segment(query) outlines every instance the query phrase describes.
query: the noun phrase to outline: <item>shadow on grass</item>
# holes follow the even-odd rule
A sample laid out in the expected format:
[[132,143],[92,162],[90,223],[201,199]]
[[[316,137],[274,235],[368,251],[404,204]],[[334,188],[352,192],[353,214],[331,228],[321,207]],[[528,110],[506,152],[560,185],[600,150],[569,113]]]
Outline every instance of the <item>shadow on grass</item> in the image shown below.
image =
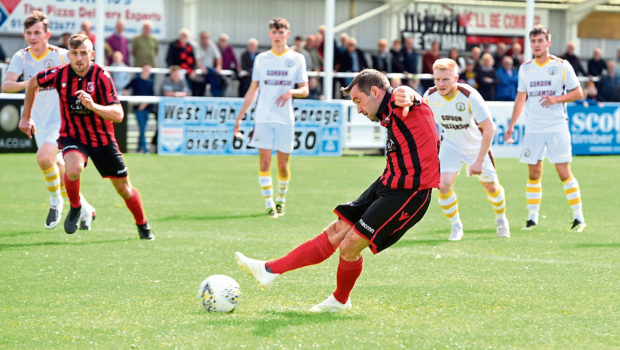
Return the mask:
[[579,244],[577,244],[573,247],[578,248],[620,248],[620,243],[583,243]]
[[107,240],[99,241],[91,241],[69,242],[50,241],[44,242],[23,243],[9,244],[0,244],[0,251],[8,249],[14,249],[35,247],[54,246],[73,246],[91,245],[113,243],[131,241],[137,241],[133,238],[128,238],[126,239]]
[[257,336],[264,337],[270,337],[283,328],[318,324],[346,320],[359,320],[364,318],[363,315],[348,313],[331,313],[327,312],[323,313],[315,313],[308,311],[281,311],[267,310],[262,312],[257,312],[253,319],[231,321],[229,317],[225,314],[220,315],[223,317],[218,318],[219,314],[214,314],[214,317],[209,320],[209,324],[237,325],[241,325],[245,328],[251,329],[251,333]]
[[313,313],[308,311],[304,312],[300,311],[265,311],[265,317],[274,317],[261,320],[254,321],[255,327],[252,333],[258,336],[267,337],[271,336],[280,329],[282,328],[294,326],[302,326],[308,324],[315,325],[321,323],[327,323],[342,320],[351,320],[360,319],[364,318],[360,315],[342,313],[338,314],[330,313]]
[[46,231],[40,230],[33,230],[29,231],[19,231],[4,233],[0,234],[0,238],[5,238],[23,236],[40,234],[42,235],[47,233],[51,233],[54,231],[50,230],[44,230]]
[[210,221],[219,220],[242,219],[261,217],[266,216],[266,213],[256,213],[252,214],[247,214],[215,215],[202,215],[198,216],[176,215],[172,215],[156,219],[159,221]]

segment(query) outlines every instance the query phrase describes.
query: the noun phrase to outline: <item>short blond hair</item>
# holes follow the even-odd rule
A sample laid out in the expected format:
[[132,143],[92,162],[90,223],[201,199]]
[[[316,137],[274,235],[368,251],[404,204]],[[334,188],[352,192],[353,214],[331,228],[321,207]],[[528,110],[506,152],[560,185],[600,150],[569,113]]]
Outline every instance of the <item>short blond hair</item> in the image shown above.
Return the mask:
[[440,58],[434,62],[432,67],[433,71],[438,70],[440,70],[453,71],[455,75],[458,75],[458,64],[453,60],[449,58]]

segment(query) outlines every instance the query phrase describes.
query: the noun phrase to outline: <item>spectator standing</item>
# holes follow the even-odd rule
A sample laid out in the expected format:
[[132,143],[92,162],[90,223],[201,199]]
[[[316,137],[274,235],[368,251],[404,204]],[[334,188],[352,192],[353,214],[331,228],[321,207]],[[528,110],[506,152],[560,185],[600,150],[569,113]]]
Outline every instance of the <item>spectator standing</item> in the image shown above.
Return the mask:
[[309,71],[320,71],[322,66],[322,59],[319,53],[318,47],[317,46],[319,38],[318,35],[309,35],[306,37],[304,49],[303,47],[302,52],[305,58],[310,57],[310,62],[306,61],[306,69]]
[[495,100],[495,91],[497,83],[497,76],[494,68],[493,67],[494,62],[493,57],[490,53],[486,53],[482,55],[481,64],[476,76],[476,81],[478,86],[477,89],[485,101],[491,101]]
[[220,51],[222,58],[222,69],[229,70],[238,71],[240,70],[240,66],[237,59],[232,46],[229,43],[229,37],[226,33],[221,33],[218,39],[218,47]]
[[92,25],[90,21],[86,20],[81,23],[81,33],[86,34],[90,40],[93,44],[94,45],[96,39],[96,35],[93,31],[92,33]]
[[405,41],[405,44],[401,52],[403,63],[403,70],[405,74],[415,74],[418,72],[417,65],[417,56],[414,50],[414,41],[412,37],[408,37]]
[[503,42],[499,42],[498,44],[497,42],[497,47],[494,55],[493,55],[495,63],[494,68],[496,69],[500,68],[503,61],[504,56],[506,56],[506,44]]
[[470,57],[469,56],[466,60],[465,71],[459,75],[459,82],[466,83],[475,88],[477,88],[476,77],[476,68],[475,70],[476,65],[474,60]]
[[[145,64],[142,68],[141,74],[133,78],[124,88],[123,94],[127,95],[131,92],[133,96],[154,96],[154,86],[153,81],[151,78],[151,65]],[[142,102],[136,107],[134,109],[139,128],[139,134],[137,151],[138,153],[143,152],[148,154],[149,152],[146,141],[146,136],[145,136],[149,115],[152,110],[152,105],[147,103]]]
[[461,55],[460,57],[459,52],[456,47],[452,47],[449,52],[448,58],[449,58],[457,62],[458,66],[458,73],[460,74],[464,72],[465,70],[466,62],[465,64],[465,60]]
[[475,64],[474,69],[476,71],[478,70],[480,66],[481,50],[478,46],[475,46],[471,49],[469,58],[471,58]]
[[517,92],[518,78],[518,73],[513,67],[513,59],[509,56],[504,56],[502,60],[501,66],[497,68],[496,73],[497,77],[497,81],[496,94],[495,99],[501,101],[514,101]]
[[524,63],[524,58],[521,44],[517,42],[513,44],[512,49],[513,67],[514,65],[515,69],[519,69],[520,65]]
[[204,72],[202,77],[196,76],[192,77],[192,90],[194,96],[205,96],[206,84],[210,84],[211,95],[215,97],[219,97],[223,96],[224,90],[224,82],[220,74],[223,67],[222,55],[218,47],[214,42],[210,40],[210,34],[206,31],[201,31],[199,38],[199,44],[196,51],[197,65]]
[[[345,72],[359,72],[369,67],[365,57],[365,53],[357,47],[357,39],[350,37],[346,44],[346,51],[343,55],[342,62],[342,66],[340,71]],[[348,78],[346,85],[353,79],[352,78]]]
[[107,46],[111,49],[112,53],[106,57],[107,63],[108,65],[112,64],[113,60],[112,54],[117,51],[123,55],[123,61],[127,67],[130,65],[129,54],[129,50],[127,38],[122,34],[125,28],[125,24],[122,20],[118,20],[115,26],[115,32],[106,39]]
[[189,31],[186,29],[181,29],[178,39],[170,43],[169,46],[166,58],[166,62],[169,67],[175,65],[186,71],[186,75],[190,76],[194,76],[194,70],[196,67],[196,60],[193,46],[189,42]]
[[607,69],[606,62],[602,58],[601,48],[595,48],[593,51],[593,56],[587,63],[588,71],[588,75],[594,77],[598,77],[602,75],[603,71]]
[[[111,73],[116,89],[121,96],[123,88],[129,83],[130,79],[129,72],[125,71],[116,71]],[[126,68],[127,66],[123,60],[124,56],[120,51],[115,51],[112,56],[113,60],[110,66],[115,67]]]
[[616,68],[616,64],[615,60],[608,60],[606,67],[606,73],[602,74],[602,75],[598,84],[598,95],[601,101],[606,102],[620,102],[620,77],[617,73]]
[[240,79],[238,95],[240,97],[246,96],[245,95],[250,86],[253,68],[255,58],[258,53],[258,42],[255,38],[251,38],[248,42],[246,50],[242,53],[241,58],[241,67],[242,71],[239,75],[239,81]]
[[[422,59],[422,73],[429,74],[433,74],[433,65],[435,61],[441,58],[439,52],[439,48],[440,46],[438,41],[432,41],[431,48],[424,53]],[[433,79],[422,79],[421,82],[423,90],[425,91],[429,88],[434,85]]]
[[133,63],[134,67],[143,67],[146,63],[152,67],[156,67],[156,57],[158,53],[158,48],[159,44],[157,39],[152,34],[152,23],[148,20],[143,23],[141,35],[136,36],[133,40],[132,47]]
[[566,48],[566,52],[560,57],[563,59],[568,61],[571,65],[578,76],[586,76],[587,74],[583,67],[579,58],[575,53],[575,45],[573,42],[569,42]]
[[619,74],[620,74],[620,49],[619,47],[617,51],[616,62],[616,73]]
[[404,73],[404,57],[402,54],[402,43],[401,39],[395,39],[392,44],[392,46],[390,50],[390,54],[392,58],[392,73]]
[[599,106],[600,107],[604,105],[599,101],[598,96],[598,91],[596,85],[593,81],[587,81],[585,86],[584,93],[584,98],[580,100],[575,101],[576,104],[580,104],[586,107],[593,105]]
[[378,53],[372,56],[372,64],[374,69],[380,71],[384,73],[392,73],[392,57],[388,49],[388,43],[386,39],[382,38],[378,41]]

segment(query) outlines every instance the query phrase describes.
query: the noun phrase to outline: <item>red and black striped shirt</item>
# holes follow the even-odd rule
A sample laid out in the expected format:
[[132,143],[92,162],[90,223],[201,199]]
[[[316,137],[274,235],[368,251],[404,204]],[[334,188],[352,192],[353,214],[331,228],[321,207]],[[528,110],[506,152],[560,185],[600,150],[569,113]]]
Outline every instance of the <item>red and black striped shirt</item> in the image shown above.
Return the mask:
[[95,63],[91,63],[91,67],[85,76],[81,77],[76,74],[69,64],[50,68],[41,72],[36,76],[39,87],[51,87],[56,89],[59,94],[61,117],[60,137],[69,137],[91,147],[100,147],[116,142],[113,122],[105,119],[83,106],[77,97],[76,92],[82,90],[90,94],[94,102],[101,105],[108,105],[120,103],[113,81],[109,73]]
[[[395,106],[391,88],[386,94],[378,110],[377,115],[381,120],[381,124],[387,128],[386,152],[387,164],[381,179],[383,185],[392,189],[412,189],[419,190],[439,187],[440,179],[440,172],[438,155],[440,142],[435,121],[431,109],[425,102],[421,102],[419,106],[414,106],[406,117],[402,117],[402,108]],[[417,101],[422,101],[422,96],[417,96]]]

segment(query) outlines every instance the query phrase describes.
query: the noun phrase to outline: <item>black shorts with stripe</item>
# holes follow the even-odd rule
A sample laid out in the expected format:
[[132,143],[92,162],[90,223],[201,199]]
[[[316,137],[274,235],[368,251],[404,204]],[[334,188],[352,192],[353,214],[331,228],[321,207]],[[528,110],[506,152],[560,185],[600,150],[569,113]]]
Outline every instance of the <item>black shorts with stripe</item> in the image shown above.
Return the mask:
[[334,210],[335,214],[352,225],[356,233],[369,241],[371,251],[375,254],[387,248],[399,240],[407,230],[414,226],[425,214],[430,202],[432,189],[417,190],[409,189],[391,189],[382,184],[379,178],[355,201],[339,205]]
[[79,141],[69,137],[60,137],[58,141],[59,147],[64,155],[70,152],[76,151],[83,155],[86,167],[89,156],[101,176],[105,178],[122,178],[128,175],[127,168],[122,153],[115,141],[105,146],[97,147],[92,147],[84,144]]

